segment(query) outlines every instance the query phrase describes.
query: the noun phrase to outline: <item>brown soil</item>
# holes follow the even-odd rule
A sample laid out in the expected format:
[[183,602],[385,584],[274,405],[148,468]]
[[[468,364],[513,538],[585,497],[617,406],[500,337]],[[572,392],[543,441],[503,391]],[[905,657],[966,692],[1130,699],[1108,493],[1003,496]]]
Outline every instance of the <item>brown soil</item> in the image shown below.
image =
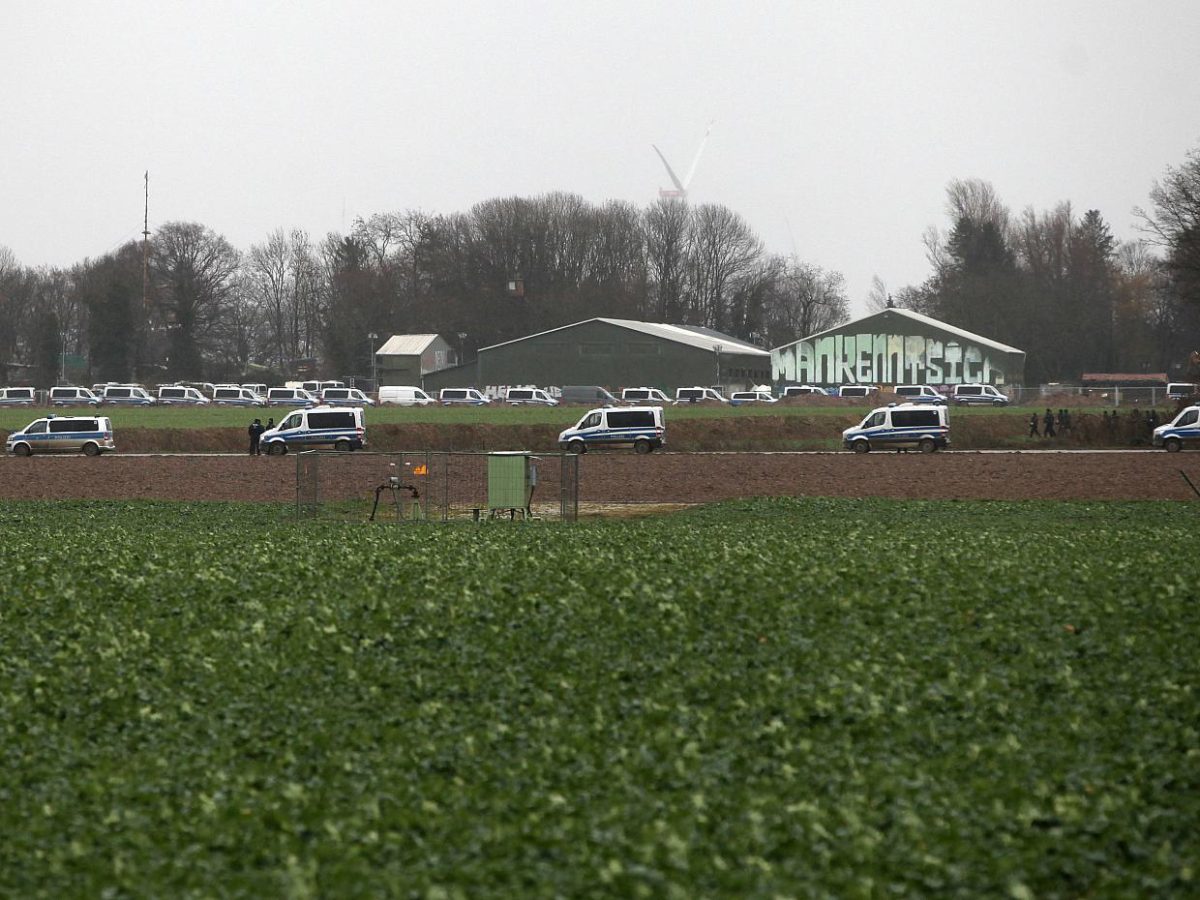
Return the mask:
[[[629,452],[593,452],[580,459],[580,501],[587,503],[692,503],[753,496],[819,496],[921,499],[1152,499],[1197,500],[1179,473],[1183,471],[1200,487],[1200,453],[1169,454],[1161,452],[990,454],[968,452],[850,454],[704,454],[658,453],[642,457]],[[295,457],[195,456],[132,457],[115,454],[97,458],[69,457],[0,458],[0,499],[131,499],[289,501],[295,499]],[[322,459],[324,498],[329,499],[367,498],[388,473],[386,457],[360,453]],[[545,472],[543,496],[553,496],[552,472]]]

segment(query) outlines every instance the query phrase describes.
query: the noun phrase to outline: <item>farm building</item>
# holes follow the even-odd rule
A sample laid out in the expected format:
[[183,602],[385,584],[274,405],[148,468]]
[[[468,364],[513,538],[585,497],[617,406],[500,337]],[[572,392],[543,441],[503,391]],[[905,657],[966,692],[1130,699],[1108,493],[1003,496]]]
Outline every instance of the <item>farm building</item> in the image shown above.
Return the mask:
[[410,335],[392,335],[376,352],[377,382],[382,385],[421,385],[423,377],[430,373],[456,365],[458,360],[455,351],[447,341],[438,334],[414,334]]
[[483,388],[516,385],[554,386],[595,384],[615,388],[627,386],[651,386],[673,391],[676,387],[721,384],[735,389],[770,380],[770,352],[739,339],[697,326],[672,325],[611,318],[595,318],[480,349],[476,364],[461,366],[426,379],[426,389],[470,385]]
[[830,385],[863,383],[884,385],[900,383],[946,385],[981,382],[998,385],[1019,384],[1023,381],[1025,353],[1018,349],[905,309],[890,308],[802,339],[771,351],[773,379],[779,383]]

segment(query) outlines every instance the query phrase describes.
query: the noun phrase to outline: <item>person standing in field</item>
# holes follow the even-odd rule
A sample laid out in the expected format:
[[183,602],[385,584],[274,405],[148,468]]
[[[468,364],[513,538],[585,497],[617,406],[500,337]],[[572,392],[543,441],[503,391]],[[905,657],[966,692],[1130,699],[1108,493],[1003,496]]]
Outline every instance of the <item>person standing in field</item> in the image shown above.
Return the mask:
[[1056,433],[1054,425],[1054,415],[1050,408],[1047,408],[1043,420],[1043,437],[1055,437]]
[[260,438],[265,429],[259,418],[255,418],[248,429],[249,441],[249,455],[253,456],[257,455],[261,455],[260,448]]
[[1039,437],[1038,424],[1038,417],[1036,413],[1033,413],[1030,418],[1029,425],[1029,437]]

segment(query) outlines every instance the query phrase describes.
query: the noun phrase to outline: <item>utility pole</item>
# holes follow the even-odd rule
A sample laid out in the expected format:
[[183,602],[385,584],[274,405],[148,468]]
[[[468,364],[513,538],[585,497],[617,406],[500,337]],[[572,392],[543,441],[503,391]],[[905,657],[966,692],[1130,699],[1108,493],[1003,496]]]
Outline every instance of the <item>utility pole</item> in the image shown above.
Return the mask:
[[367,335],[370,343],[371,359],[371,371],[372,389],[378,397],[377,369],[376,342],[378,339],[378,333],[372,332]]

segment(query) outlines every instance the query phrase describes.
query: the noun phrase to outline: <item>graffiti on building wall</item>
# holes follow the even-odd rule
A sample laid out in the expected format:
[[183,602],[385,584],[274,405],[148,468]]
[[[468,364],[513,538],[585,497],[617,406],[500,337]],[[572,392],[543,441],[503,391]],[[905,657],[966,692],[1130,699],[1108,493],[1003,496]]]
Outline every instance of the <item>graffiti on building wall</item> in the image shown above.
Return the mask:
[[911,383],[946,384],[977,383],[1005,384],[1015,375],[1005,371],[1008,363],[1004,355],[974,344],[914,335],[877,334],[837,334],[799,342],[772,352],[775,380],[802,383],[837,384],[869,383],[876,384]]

